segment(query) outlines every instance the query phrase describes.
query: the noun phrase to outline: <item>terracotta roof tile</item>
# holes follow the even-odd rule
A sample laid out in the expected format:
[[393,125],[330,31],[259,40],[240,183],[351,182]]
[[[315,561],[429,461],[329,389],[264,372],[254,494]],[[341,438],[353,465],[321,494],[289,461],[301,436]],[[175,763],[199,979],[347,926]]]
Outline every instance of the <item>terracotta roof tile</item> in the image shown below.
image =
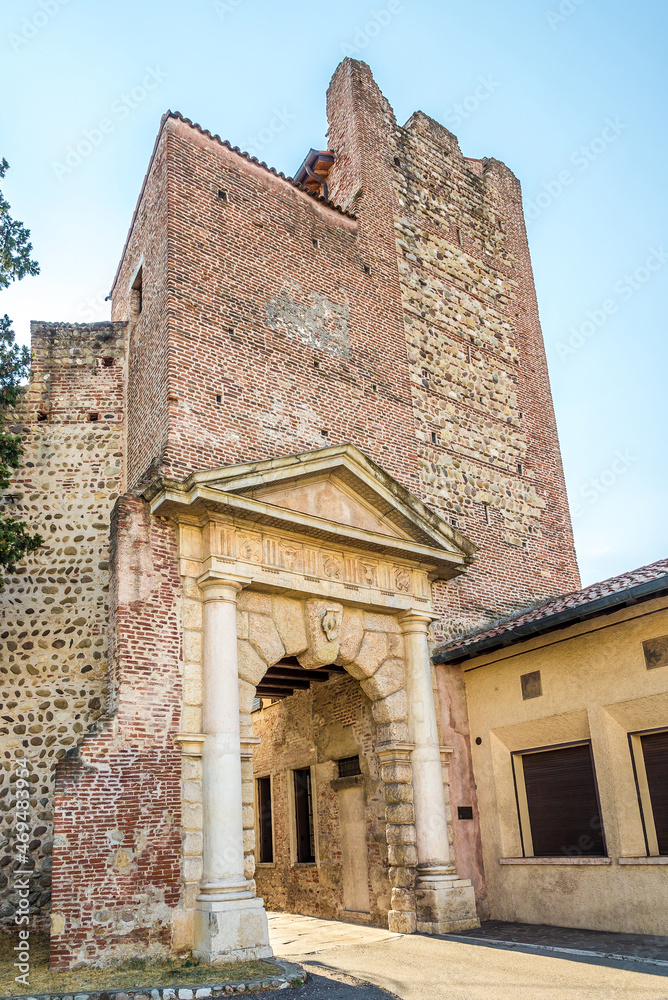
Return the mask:
[[[441,645],[434,650],[433,658],[435,662],[451,662],[517,642],[550,629],[560,627],[587,615],[613,610],[615,606],[622,606],[626,601],[638,599],[628,591],[665,579],[668,589],[668,558],[653,563],[594,584],[580,590],[555,597],[517,612],[513,615]],[[616,595],[620,598],[618,602],[607,600]]]

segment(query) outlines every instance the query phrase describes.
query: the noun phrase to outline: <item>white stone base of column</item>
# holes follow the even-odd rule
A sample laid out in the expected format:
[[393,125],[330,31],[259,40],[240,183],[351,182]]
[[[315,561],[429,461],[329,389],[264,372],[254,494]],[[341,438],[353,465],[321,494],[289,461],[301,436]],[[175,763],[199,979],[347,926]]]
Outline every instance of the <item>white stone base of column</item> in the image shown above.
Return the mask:
[[269,941],[267,919],[263,899],[256,897],[218,900],[198,900],[198,908],[195,914],[195,946],[192,954],[202,962],[213,965],[220,965],[235,962],[257,960],[274,957]]
[[470,880],[459,878],[454,870],[449,871],[445,868],[434,869],[419,873],[416,888],[417,932],[427,934],[443,934],[477,927],[481,924],[476,913],[474,889]]

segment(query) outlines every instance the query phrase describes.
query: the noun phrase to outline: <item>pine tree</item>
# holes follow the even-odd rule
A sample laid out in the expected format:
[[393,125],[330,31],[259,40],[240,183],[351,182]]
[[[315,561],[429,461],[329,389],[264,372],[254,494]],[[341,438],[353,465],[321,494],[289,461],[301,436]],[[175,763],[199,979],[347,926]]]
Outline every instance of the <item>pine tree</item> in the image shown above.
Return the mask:
[[[30,231],[9,214],[10,206],[0,190],[0,290],[7,288],[12,281],[39,273],[39,266],[31,257],[32,245],[29,241]],[[0,423],[7,408],[15,406],[22,384],[30,375],[30,353],[27,347],[17,345],[9,316],[5,314],[0,320]],[[28,525],[16,517],[0,514],[0,568],[11,572],[22,557],[38,548],[44,542],[40,535],[30,533]],[[12,469],[18,468],[23,450],[20,437],[6,432],[0,428],[0,490],[5,490],[10,485]],[[9,163],[3,158],[0,162],[0,180],[4,179]]]

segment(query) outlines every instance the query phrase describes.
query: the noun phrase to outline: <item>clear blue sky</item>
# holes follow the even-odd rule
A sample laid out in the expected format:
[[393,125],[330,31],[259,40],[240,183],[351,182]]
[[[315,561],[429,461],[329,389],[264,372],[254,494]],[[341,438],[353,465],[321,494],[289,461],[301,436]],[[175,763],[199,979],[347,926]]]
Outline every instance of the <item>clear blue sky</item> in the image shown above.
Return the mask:
[[[13,316],[19,338],[27,343],[29,319],[84,321],[109,317],[104,297],[109,290],[163,111],[175,109],[289,174],[294,172],[309,148],[325,143],[325,89],[336,65],[346,53],[367,60],[401,123],[419,108],[457,132],[464,155],[501,158],[519,175],[530,214],[529,233],[583,583],[589,583],[668,555],[666,429],[668,425],[667,348],[668,207],[665,194],[668,6],[660,0],[639,0],[633,5],[615,0],[380,0],[374,3],[276,3],[271,0],[113,0],[16,0],[2,5],[0,43],[5,82],[0,149],[11,165],[4,188],[15,215],[30,227],[41,272],[2,294],[0,310]],[[67,153],[104,121],[106,131],[91,133],[96,142],[78,164]]]

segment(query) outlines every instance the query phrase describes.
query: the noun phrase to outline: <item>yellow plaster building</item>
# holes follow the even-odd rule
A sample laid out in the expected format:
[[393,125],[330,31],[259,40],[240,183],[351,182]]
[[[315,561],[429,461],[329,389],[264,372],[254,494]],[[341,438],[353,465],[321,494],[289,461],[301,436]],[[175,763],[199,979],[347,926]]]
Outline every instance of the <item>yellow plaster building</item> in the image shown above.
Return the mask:
[[668,559],[551,601],[436,650],[435,664],[460,664],[465,677],[486,884],[493,919],[652,934],[668,933]]

